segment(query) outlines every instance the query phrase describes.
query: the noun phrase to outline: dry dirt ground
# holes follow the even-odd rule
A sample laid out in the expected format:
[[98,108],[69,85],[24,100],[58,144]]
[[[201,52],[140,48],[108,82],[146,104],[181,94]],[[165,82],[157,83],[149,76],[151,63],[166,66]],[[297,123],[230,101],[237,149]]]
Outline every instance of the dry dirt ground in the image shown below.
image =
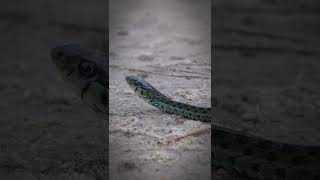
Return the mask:
[[[0,77],[0,95],[1,99],[0,110],[1,115],[0,122],[0,180],[19,180],[54,179],[65,180],[69,179],[80,180],[87,180],[106,179],[108,170],[108,151],[106,123],[106,119],[100,119],[84,105],[80,101],[58,76],[57,72],[49,58],[49,52],[51,48],[57,45],[70,42],[82,44],[84,46],[103,50],[106,44],[107,30],[106,0],[97,0],[93,3],[86,1],[21,1],[15,0],[0,4],[0,50],[1,54]],[[72,8],[76,2],[78,8]]]
[[[311,0],[306,1],[302,0],[244,0],[240,1],[230,0],[215,0],[212,5],[212,30],[213,56],[214,90],[214,95],[217,100],[217,107],[215,111],[215,123],[220,125],[265,137],[271,139],[285,142],[307,144],[320,144],[319,121],[320,86],[319,82],[320,78],[319,70],[320,66],[319,55],[320,5],[319,1]],[[213,171],[212,176],[216,179],[240,179],[236,176],[219,169]],[[212,140],[214,146],[214,136]]]
[[[210,32],[203,24],[211,19],[196,18],[205,13],[194,10],[201,5],[186,1],[174,1],[177,5],[164,8],[166,13],[159,9],[135,11],[129,16],[123,17],[123,21],[132,20],[133,24],[115,26],[110,33],[113,41],[119,43],[110,48],[110,87],[110,152],[111,176],[139,178],[143,175],[147,177],[167,179],[180,176],[201,177],[208,175],[210,159],[208,144],[211,139],[209,135],[187,138],[175,144],[162,145],[167,140],[197,129],[207,127],[207,125],[187,120],[177,116],[164,114],[146,104],[135,96],[124,81],[125,75],[139,75],[144,77],[167,95],[181,101],[203,106],[210,106],[210,72],[213,71],[215,86],[214,93],[217,103],[214,123],[281,141],[308,144],[320,144],[319,121],[320,92],[319,81],[319,21],[320,3],[316,0],[217,0],[212,2],[212,62],[214,69],[210,69],[210,50],[203,49],[202,45],[211,42],[198,34]],[[0,77],[0,95],[2,102],[0,106],[0,177],[5,180],[62,179],[88,180],[95,179],[108,179],[108,139],[105,119],[98,118],[69,90],[58,76],[49,59],[49,49],[60,43],[70,42],[78,43],[88,47],[102,50],[106,49],[107,21],[106,0],[87,1],[83,0],[57,1],[24,1],[13,0],[0,6],[0,50],[1,54]],[[246,179],[220,169],[213,169],[212,179]],[[168,22],[180,20],[183,27],[158,19],[156,15],[168,17]],[[175,17],[170,10],[182,11],[179,7],[189,12]],[[127,10],[113,9],[114,17],[120,17]],[[139,3],[130,2],[125,8],[138,8]],[[188,22],[197,22],[199,27],[189,26]],[[161,33],[169,33],[169,38],[161,38]],[[196,33],[190,37],[181,36],[185,33]],[[183,20],[187,15],[192,21]]]
[[[53,2],[31,1],[13,1],[0,7],[0,42],[1,60],[0,92],[3,102],[0,106],[1,117],[0,140],[0,177],[7,180],[16,179],[108,179],[108,139],[107,120],[96,116],[72,92],[59,77],[49,58],[49,52],[52,47],[70,42],[77,43],[89,48],[105,50],[107,41],[108,7],[105,0],[83,1],[57,1]],[[206,49],[202,48],[203,34],[210,35],[209,26],[192,27],[194,20],[190,21],[184,20],[184,13],[174,17],[174,22],[159,21],[152,11],[143,10],[129,15],[136,21],[127,27],[115,26],[111,33],[114,41],[119,42],[110,53],[111,61],[110,72],[111,76],[110,83],[110,156],[110,170],[112,179],[119,179],[131,175],[131,179],[156,177],[160,179],[170,179],[178,177],[210,179],[210,135],[205,135],[198,138],[187,138],[183,141],[167,145],[163,143],[180,135],[209,126],[198,122],[189,121],[177,116],[166,115],[138,100],[131,92],[124,80],[125,75],[142,75],[166,94],[178,100],[203,106],[210,106],[210,38],[204,40]],[[179,2],[172,8],[178,11],[183,8],[196,14],[210,13],[210,8],[206,6],[207,12],[197,12],[191,7],[195,4]],[[185,22],[185,30],[174,23],[181,18]],[[161,38],[161,31],[170,32],[174,30],[169,37]],[[210,24],[210,17],[206,16],[200,23],[206,22]],[[114,9],[115,15],[125,14],[120,10]],[[159,15],[171,17],[171,13],[165,14],[159,11]],[[192,33],[193,37],[184,37],[183,33]],[[144,26],[151,33],[143,34]],[[126,40],[136,36],[133,41]],[[133,7],[138,4],[130,2]]]
[[109,95],[110,119],[109,123],[110,141],[109,145],[110,179],[157,180],[168,180],[179,179],[188,180],[201,179],[206,180],[211,179],[211,138],[210,134],[182,139],[182,141],[168,143],[176,138],[201,129],[209,128],[210,124],[189,120],[175,115],[163,113],[137,97],[124,80],[127,75],[139,76],[144,78],[167,96],[179,101],[204,107],[211,107],[211,101],[210,20],[210,1],[206,0],[196,2],[192,0],[185,1],[157,0],[142,0],[136,1],[122,0],[120,1],[110,1],[110,21],[109,88]]

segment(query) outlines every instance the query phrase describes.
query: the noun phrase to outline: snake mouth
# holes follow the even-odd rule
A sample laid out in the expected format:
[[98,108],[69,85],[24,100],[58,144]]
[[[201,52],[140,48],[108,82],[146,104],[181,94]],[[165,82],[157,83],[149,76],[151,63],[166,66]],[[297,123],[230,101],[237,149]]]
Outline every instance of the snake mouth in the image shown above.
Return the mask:
[[143,82],[143,79],[136,77],[132,76],[128,76],[127,75],[126,80],[130,87],[132,87],[134,90],[136,87],[143,88],[143,86],[141,82]]
[[134,80],[132,78],[128,77],[126,77],[126,80],[128,84],[132,89],[136,90],[137,88],[134,84]]
[[133,85],[133,81],[132,77],[128,76],[125,78],[127,82],[130,86]]

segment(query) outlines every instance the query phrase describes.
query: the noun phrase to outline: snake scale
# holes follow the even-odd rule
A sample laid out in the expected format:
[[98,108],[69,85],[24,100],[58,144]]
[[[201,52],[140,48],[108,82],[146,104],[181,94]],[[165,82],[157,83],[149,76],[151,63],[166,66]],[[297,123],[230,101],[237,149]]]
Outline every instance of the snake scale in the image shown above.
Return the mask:
[[[271,141],[266,139],[219,126],[211,124],[212,138],[212,166],[216,168],[220,167],[229,170],[233,171],[243,176],[256,179],[269,180],[316,180],[320,179],[320,146],[309,146]],[[53,62],[58,68],[63,79],[70,84],[76,92],[90,108],[97,112],[108,113],[108,104],[107,100],[108,92],[108,69],[102,63],[108,61],[107,56],[100,52],[83,48],[77,45],[63,45],[52,49],[51,56]],[[150,104],[165,112],[178,114],[190,119],[197,120],[204,122],[211,122],[213,110],[209,108],[198,107],[175,101],[164,95],[144,80],[140,78],[129,75],[126,79],[131,88],[133,88],[136,94]]]

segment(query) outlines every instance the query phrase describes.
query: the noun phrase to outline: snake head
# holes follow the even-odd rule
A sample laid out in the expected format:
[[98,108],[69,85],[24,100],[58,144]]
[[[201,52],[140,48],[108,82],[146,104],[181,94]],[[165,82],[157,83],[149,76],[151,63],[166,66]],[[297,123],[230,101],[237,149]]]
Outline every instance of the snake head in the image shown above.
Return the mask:
[[141,78],[136,77],[132,76],[127,76],[126,79],[127,82],[132,89],[134,89],[136,95],[137,95],[148,102],[151,99],[152,93],[150,93],[150,89],[151,85],[150,85]]
[[68,44],[56,47],[51,50],[51,58],[53,63],[57,68],[59,70],[63,80],[73,85],[74,89],[80,90],[87,86],[92,82],[96,82],[100,84],[104,87],[108,86],[107,85],[107,71],[103,65],[106,63],[107,59],[101,52],[84,48],[78,45],[72,44]]
[[56,66],[62,75],[64,80],[76,82],[75,81],[83,80],[87,81],[87,80],[95,78],[98,76],[99,70],[101,71],[101,67],[98,66],[102,63],[97,61],[100,59],[96,57],[97,53],[86,49],[74,44],[69,44],[56,47],[51,50],[51,55],[52,61]]
[[106,68],[103,66],[107,61],[107,57],[102,54],[101,52],[80,47],[80,46],[72,44],[68,44],[53,48],[51,51],[51,58],[53,63],[59,70],[63,80],[69,84],[75,91],[90,107],[96,111],[104,112],[106,106],[108,78],[107,77],[108,73]]
[[140,97],[147,101],[151,99],[157,98],[161,98],[165,99],[166,97],[158,91],[151,85],[147,82],[141,78],[133,76],[127,76],[126,79],[127,82],[132,89],[134,89],[135,93]]
[[127,75],[126,80],[130,87],[134,88],[132,89],[139,88],[143,88],[142,85],[142,79],[139,78],[134,76],[128,76]]
[[75,70],[75,69],[80,62],[81,60],[81,56],[76,52],[79,51],[80,46],[79,48],[77,45],[73,45],[69,44],[67,45],[59,46],[52,49],[51,52],[51,57],[52,61],[65,76],[70,76]]

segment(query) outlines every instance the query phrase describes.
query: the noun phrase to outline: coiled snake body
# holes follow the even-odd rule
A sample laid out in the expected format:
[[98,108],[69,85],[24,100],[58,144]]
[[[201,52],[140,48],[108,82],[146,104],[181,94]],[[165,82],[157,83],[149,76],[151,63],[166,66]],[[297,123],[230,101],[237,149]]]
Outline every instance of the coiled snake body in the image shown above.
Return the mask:
[[[211,128],[212,134],[212,165],[215,167],[221,167],[226,169],[233,170],[241,175],[257,179],[270,180],[320,180],[320,146],[308,146],[270,141],[266,139],[254,136],[230,129],[225,128],[212,124]],[[108,72],[107,67],[104,67],[103,63],[109,60],[103,53],[86,49],[76,45],[65,45],[52,49],[51,56],[53,61],[65,81],[72,85],[79,96],[95,111],[101,113],[108,113],[108,104],[107,100],[108,88]],[[136,94],[152,105],[165,112],[178,114],[190,119],[197,120],[204,122],[211,122],[211,108],[197,107],[172,100],[161,93],[148,83],[140,78],[130,76],[126,78],[129,85],[135,90]]]

